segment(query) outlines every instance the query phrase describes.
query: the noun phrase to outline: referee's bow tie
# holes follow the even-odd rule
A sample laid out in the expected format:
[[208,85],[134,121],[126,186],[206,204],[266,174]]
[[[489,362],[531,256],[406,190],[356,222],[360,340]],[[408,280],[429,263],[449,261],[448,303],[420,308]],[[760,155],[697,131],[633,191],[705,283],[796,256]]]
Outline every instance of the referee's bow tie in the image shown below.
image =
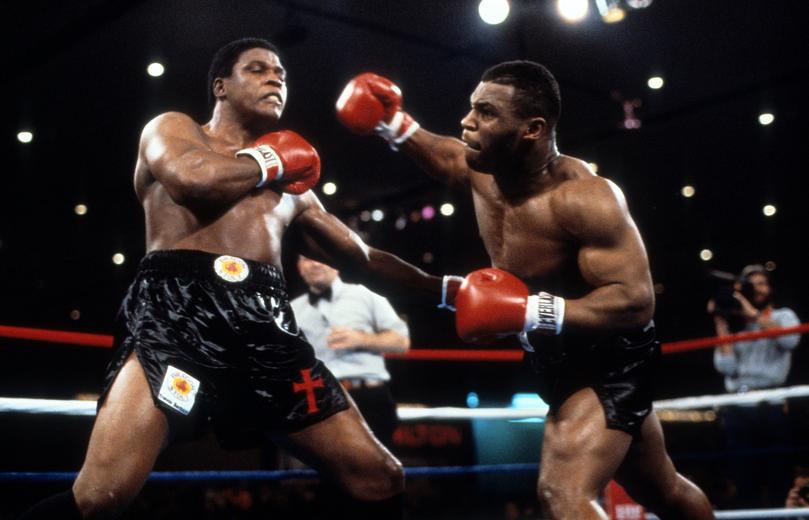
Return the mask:
[[308,293],[309,302],[313,305],[317,304],[319,300],[324,299],[331,302],[332,293],[331,286],[319,293],[316,293],[310,290]]

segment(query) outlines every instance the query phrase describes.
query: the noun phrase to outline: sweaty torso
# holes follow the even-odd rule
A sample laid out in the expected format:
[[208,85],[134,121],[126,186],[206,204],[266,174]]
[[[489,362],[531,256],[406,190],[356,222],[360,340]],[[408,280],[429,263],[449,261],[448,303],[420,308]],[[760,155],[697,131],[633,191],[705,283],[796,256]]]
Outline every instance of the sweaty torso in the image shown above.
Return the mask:
[[560,193],[566,183],[574,180],[591,178],[595,175],[580,161],[563,156],[554,167],[552,177],[540,183],[536,189],[509,196],[498,185],[493,176],[477,173],[473,173],[472,184],[473,198],[480,234],[494,267],[506,270],[518,276],[532,286],[541,286],[546,290],[564,290],[568,295],[585,293],[591,287],[584,279],[578,265],[578,256],[579,245],[560,219],[556,209],[559,203]]
[[[144,209],[146,228],[146,250],[189,249],[236,256],[278,266],[281,266],[281,240],[286,229],[297,213],[295,197],[268,189],[256,189],[226,206],[190,209],[175,202],[148,169],[145,161],[139,158],[136,168],[134,182],[137,195]],[[208,144],[213,151],[232,158],[237,149],[206,135]]]

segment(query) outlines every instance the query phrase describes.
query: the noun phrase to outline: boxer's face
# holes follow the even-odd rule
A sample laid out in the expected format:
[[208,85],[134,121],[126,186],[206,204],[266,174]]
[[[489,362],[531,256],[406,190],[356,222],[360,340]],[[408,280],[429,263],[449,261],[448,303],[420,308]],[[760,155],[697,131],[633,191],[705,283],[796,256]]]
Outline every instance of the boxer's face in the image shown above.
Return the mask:
[[214,86],[218,98],[225,97],[228,103],[241,113],[254,115],[276,121],[281,117],[287,98],[286,73],[277,55],[268,49],[254,48],[243,51],[234,66],[230,77],[217,79]]
[[298,259],[298,269],[305,283],[315,292],[320,292],[330,287],[333,282],[338,275],[338,271],[327,265],[308,258],[301,255]]
[[471,109],[461,122],[462,138],[465,144],[464,155],[469,167],[478,171],[494,173],[497,168],[509,163],[510,158],[518,148],[526,121],[519,117],[514,109],[512,101],[514,90],[513,85],[504,85],[488,82],[481,82],[470,97]]

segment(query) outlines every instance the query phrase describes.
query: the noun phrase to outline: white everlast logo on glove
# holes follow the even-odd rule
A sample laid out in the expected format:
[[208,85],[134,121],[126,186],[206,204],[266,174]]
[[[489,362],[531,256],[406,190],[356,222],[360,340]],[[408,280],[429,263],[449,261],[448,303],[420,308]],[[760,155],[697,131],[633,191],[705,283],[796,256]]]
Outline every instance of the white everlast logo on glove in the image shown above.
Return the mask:
[[564,320],[565,302],[563,298],[557,297],[545,292],[541,292],[537,294],[529,296],[526,307],[526,313],[525,326],[523,331],[527,333],[538,329],[542,334],[555,335],[560,334]]

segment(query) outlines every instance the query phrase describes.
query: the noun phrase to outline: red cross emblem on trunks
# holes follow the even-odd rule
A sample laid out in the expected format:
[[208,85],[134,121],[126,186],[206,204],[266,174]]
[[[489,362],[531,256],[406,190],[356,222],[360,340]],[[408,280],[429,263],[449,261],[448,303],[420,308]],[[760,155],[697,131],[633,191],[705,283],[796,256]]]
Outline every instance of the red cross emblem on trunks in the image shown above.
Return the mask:
[[297,393],[302,391],[306,392],[307,403],[308,407],[307,413],[310,414],[317,412],[318,408],[315,399],[314,388],[324,388],[324,383],[322,379],[311,379],[311,369],[302,369],[301,372],[303,383],[293,383],[293,391]]

